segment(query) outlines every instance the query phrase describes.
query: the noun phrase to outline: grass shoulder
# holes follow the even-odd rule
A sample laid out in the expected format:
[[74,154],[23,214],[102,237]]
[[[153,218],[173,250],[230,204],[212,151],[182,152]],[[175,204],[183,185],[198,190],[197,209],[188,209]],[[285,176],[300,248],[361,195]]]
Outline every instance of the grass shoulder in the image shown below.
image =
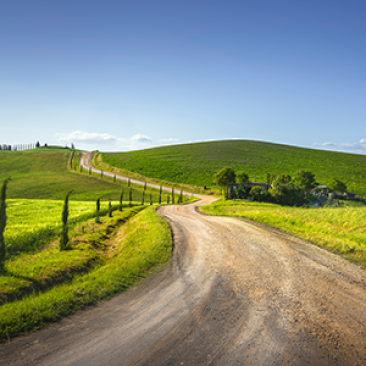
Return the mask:
[[262,223],[269,226],[276,228],[329,250],[365,267],[366,265],[366,238],[364,234],[366,231],[366,206],[349,206],[316,208],[306,207],[287,207],[269,203],[263,203],[240,201],[227,201],[221,200],[210,205],[198,207],[200,211],[208,215],[241,217]]

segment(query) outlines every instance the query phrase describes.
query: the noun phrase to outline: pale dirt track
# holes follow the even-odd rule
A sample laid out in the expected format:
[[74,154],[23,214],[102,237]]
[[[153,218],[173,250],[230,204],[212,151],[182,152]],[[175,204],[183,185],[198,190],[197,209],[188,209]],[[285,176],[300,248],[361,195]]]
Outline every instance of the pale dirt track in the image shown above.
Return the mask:
[[214,198],[204,197],[200,202],[182,206],[163,206],[157,212],[171,224],[174,239],[173,265],[160,274],[147,280],[144,284],[99,305],[71,316],[41,331],[0,346],[0,365],[157,365],[366,365],[366,274],[364,270],[336,256],[314,246],[269,228],[234,218],[205,216],[197,212],[197,206],[211,202]]

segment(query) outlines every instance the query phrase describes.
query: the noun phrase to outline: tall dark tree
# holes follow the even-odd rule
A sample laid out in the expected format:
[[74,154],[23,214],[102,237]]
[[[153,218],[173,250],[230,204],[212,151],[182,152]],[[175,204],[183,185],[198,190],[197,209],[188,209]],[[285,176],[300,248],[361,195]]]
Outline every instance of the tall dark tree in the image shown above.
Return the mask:
[[153,204],[152,195],[150,192],[150,205],[152,205]]
[[293,181],[294,185],[304,191],[309,191],[317,185],[315,175],[312,173],[308,171],[299,171],[295,176]]
[[74,144],[72,142],[71,144],[71,149],[74,150],[75,148]]
[[128,182],[128,187],[132,186],[131,185],[131,181],[129,177]]
[[4,234],[6,226],[7,219],[6,212],[6,193],[7,185],[10,179],[11,178],[8,178],[3,182],[0,194],[0,271],[3,270],[5,261],[6,253],[6,249],[5,245]]
[[63,210],[62,215],[62,229],[60,241],[60,250],[64,250],[68,249],[69,238],[68,237],[68,220],[69,210],[68,206],[69,198],[71,191],[69,191],[66,196],[64,202]]
[[100,223],[100,217],[99,219],[100,209],[100,199],[99,197],[96,201],[96,214],[95,221],[96,223]]
[[159,198],[159,204],[161,204],[162,189],[162,185],[160,185]]
[[236,173],[236,181],[237,183],[241,183],[248,182],[249,181],[249,177],[248,174],[243,171],[240,171]]
[[112,217],[112,208],[111,199],[109,199],[108,208],[108,216],[111,217]]
[[38,142],[37,140],[36,147],[37,148],[41,147],[40,146],[39,140]]
[[144,184],[144,191],[146,191],[146,181]]
[[141,205],[144,205],[144,201],[145,191],[144,189],[142,193]]
[[[234,170],[229,167],[225,167],[216,173],[215,173],[213,177],[216,184],[222,188],[220,189],[225,188],[227,185],[231,183],[235,183],[236,176]],[[227,194],[225,194],[225,198],[227,198]],[[225,190],[226,193],[226,188]]]
[[172,194],[171,192],[172,198],[172,204],[176,203],[175,202],[174,197],[174,188],[172,188]]
[[180,194],[178,198],[178,203],[183,203],[183,189],[181,189]]

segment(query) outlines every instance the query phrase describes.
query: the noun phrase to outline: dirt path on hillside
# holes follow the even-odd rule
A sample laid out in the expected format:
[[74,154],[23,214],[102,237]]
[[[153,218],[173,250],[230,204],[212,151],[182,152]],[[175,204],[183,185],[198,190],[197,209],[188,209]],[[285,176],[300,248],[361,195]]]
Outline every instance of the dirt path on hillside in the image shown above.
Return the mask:
[[[137,180],[133,178],[126,177],[119,174],[106,171],[103,171],[103,175],[113,178],[116,176],[116,179],[124,182],[128,182],[130,180],[131,183],[143,186],[146,184],[146,186],[151,188],[160,189],[160,185],[158,184],[150,183]],[[93,166],[91,161],[92,153],[88,152],[84,152],[80,160],[79,165],[80,166],[87,170],[90,169],[93,173],[101,174],[101,170]],[[204,198],[205,195],[196,194],[191,192],[183,191],[183,194],[200,198]],[[172,188],[166,187],[162,187],[163,191],[171,192]],[[180,192],[180,190],[177,191]]]
[[366,365],[366,271],[341,258],[300,240],[261,225],[234,218],[205,216],[197,212],[197,206],[214,201],[213,197],[204,197],[202,201],[183,206],[162,206],[157,212],[171,224],[174,237],[173,265],[160,274],[149,279],[142,285],[87,310],[66,318],[60,322],[41,331],[0,346],[0,359],[4,365],[101,365],[147,365],[151,366],[178,365],[192,366],[213,365]]

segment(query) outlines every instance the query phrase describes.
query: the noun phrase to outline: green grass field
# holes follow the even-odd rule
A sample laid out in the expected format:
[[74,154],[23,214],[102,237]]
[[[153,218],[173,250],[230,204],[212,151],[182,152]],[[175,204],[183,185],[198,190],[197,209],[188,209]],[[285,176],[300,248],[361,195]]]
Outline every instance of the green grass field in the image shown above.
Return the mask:
[[[56,320],[100,299],[107,298],[133,285],[166,264],[171,256],[172,243],[169,225],[155,213],[159,197],[158,190],[147,188],[145,194],[145,206],[140,206],[143,190],[141,186],[132,185],[132,208],[129,207],[129,187],[110,178],[81,172],[77,166],[80,152],[75,152],[72,167],[70,163],[71,151],[66,149],[49,148],[24,151],[0,151],[0,184],[6,178],[11,176],[7,192],[7,225],[5,231],[5,240],[7,252],[4,271],[0,272],[0,341],[4,341],[18,334],[38,329],[48,322]],[[59,252],[63,199],[69,190],[73,190],[69,204],[69,233],[71,250]],[[95,199],[101,198],[101,223],[95,223]],[[106,217],[110,197],[114,209],[112,218]],[[123,212],[117,210],[122,189],[124,193]],[[162,196],[162,203],[166,203],[166,192]],[[150,192],[153,200],[154,207],[150,205]]]
[[5,271],[0,276],[0,341],[4,341],[17,335],[41,328],[48,322],[56,320],[101,299],[108,298],[135,284],[145,277],[163,268],[170,260],[172,248],[172,241],[169,225],[155,212],[156,206],[141,206],[121,211],[114,211],[113,218],[103,217],[100,224],[96,224],[93,219],[81,223],[70,232],[72,250],[60,252],[55,242],[34,254],[19,255],[5,262]]
[[[97,175],[89,176],[87,172],[82,173],[68,170],[68,160],[72,151],[65,149],[34,149],[36,150],[16,151],[0,151],[0,182],[10,176],[11,180],[8,185],[7,198],[43,199],[62,200],[68,191],[73,190],[71,200],[94,201],[99,197],[104,200],[118,200],[123,188],[127,200],[128,185],[105,177],[102,179]],[[141,202],[142,192],[142,186],[133,186],[133,201]],[[145,200],[148,201],[148,196],[151,192],[155,203],[158,199],[158,191],[153,189],[147,189]]]
[[296,207],[284,207],[268,203],[261,203],[241,201],[225,201],[221,200],[209,206],[201,206],[200,209],[203,213],[219,216],[234,216],[246,218],[255,221],[277,228],[332,251],[335,253],[342,255],[355,262],[366,266],[366,206],[360,204],[359,206],[353,206],[314,208]]
[[228,140],[161,147],[137,151],[118,153],[102,153],[102,159],[104,163],[148,177],[196,186],[213,186],[213,174],[225,166],[229,166],[238,171],[242,170],[248,173],[252,180],[257,174],[257,182],[264,182],[266,173],[285,174],[293,175],[300,170],[308,170],[315,173],[318,182],[322,184],[328,184],[333,177],[343,180],[347,183],[349,190],[359,194],[366,195],[366,156],[301,148],[292,146],[245,140]]

